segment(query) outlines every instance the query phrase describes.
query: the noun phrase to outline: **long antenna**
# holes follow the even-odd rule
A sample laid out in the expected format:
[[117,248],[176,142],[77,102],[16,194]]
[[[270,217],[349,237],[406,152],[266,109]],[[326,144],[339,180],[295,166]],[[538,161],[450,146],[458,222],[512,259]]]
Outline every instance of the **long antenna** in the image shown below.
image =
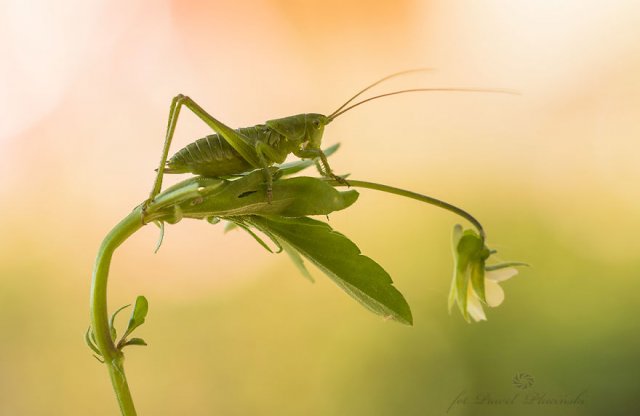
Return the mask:
[[433,68],[415,68],[417,69],[412,69],[398,72],[388,75],[369,85],[357,93],[327,117],[332,120],[336,115],[338,113],[351,102],[359,96],[370,89],[383,82],[389,79],[410,73],[419,72],[424,72],[433,71]]
[[[329,117],[328,115],[329,120],[333,120],[338,116],[362,104],[380,98],[404,93],[417,92],[482,92],[499,93],[517,95],[517,91],[505,89],[485,89],[463,88],[418,88],[414,89],[409,89],[396,91],[379,95],[365,99],[346,108],[343,107],[353,100],[353,98],[346,103],[337,110],[333,112]],[[363,92],[370,88],[371,86],[362,91]],[[353,97],[356,98],[360,93]],[[372,85],[376,85],[377,83]]]

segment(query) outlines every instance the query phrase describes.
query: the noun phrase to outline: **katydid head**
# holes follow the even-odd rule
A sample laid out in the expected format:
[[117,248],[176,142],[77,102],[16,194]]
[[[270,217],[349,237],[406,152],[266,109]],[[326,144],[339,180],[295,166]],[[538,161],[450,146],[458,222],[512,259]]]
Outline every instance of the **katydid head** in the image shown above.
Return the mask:
[[283,118],[270,120],[266,122],[267,126],[283,136],[288,141],[297,146],[304,145],[305,148],[319,149],[324,131],[324,126],[331,120],[322,114],[310,113],[308,114],[300,114]]
[[327,117],[321,114],[314,113],[305,114],[305,116],[307,129],[306,127],[306,131],[307,133],[304,142],[306,148],[315,149],[320,149],[321,145],[322,138],[324,131],[324,126],[330,122],[331,120]]

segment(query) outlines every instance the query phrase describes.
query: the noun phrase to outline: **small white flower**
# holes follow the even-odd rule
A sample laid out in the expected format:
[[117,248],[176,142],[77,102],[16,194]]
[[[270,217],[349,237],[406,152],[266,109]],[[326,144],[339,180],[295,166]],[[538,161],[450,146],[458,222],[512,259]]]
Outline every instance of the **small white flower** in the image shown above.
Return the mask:
[[486,266],[485,261],[494,253],[485,246],[483,237],[474,230],[463,230],[460,225],[455,225],[453,235],[454,270],[448,305],[450,311],[454,303],[458,304],[460,311],[467,322],[487,320],[482,304],[492,307],[500,306],[504,299],[504,292],[498,283],[506,280],[516,275],[519,271],[512,266],[520,266],[525,264],[516,262],[504,263],[496,265]]
[[[485,294],[486,304],[490,307],[498,307],[504,300],[504,291],[498,283],[509,279],[517,274],[518,270],[513,267],[509,267],[501,269],[488,271],[485,270],[484,281]],[[484,312],[481,299],[474,291],[472,285],[468,285],[467,304],[467,310],[470,316],[476,321],[487,320],[486,316]]]

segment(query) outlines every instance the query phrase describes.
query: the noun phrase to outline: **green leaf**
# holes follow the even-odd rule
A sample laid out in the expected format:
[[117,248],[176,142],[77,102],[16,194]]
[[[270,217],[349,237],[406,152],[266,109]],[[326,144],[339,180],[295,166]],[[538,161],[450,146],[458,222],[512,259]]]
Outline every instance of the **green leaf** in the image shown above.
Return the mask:
[[338,210],[342,210],[353,204],[358,199],[358,192],[352,189],[339,192],[324,179],[307,177],[282,178],[278,179],[278,169],[273,167],[268,170],[274,177],[271,201],[267,196],[267,187],[263,170],[257,170],[235,180],[227,180],[216,178],[194,177],[176,184],[158,195],[148,207],[144,218],[145,222],[160,221],[174,224],[185,218],[204,219],[209,220],[234,216],[257,215],[280,215],[288,217],[297,217],[311,215],[326,215]]
[[454,267],[453,272],[452,283],[450,289],[448,300],[448,310],[451,314],[451,310],[458,297],[457,295],[458,277],[458,265],[459,259],[458,250],[458,246],[463,233],[463,227],[459,224],[455,224],[452,235],[452,248],[454,256]]
[[292,247],[284,241],[280,241],[281,246],[304,277],[311,281],[313,284],[314,279],[306,267],[302,258],[298,252]]
[[154,221],[154,224],[159,227],[160,233],[159,238],[157,242],[156,247],[153,254],[157,253],[161,246],[164,238],[165,229],[164,222],[162,221]]
[[281,215],[287,217],[299,217],[309,215],[325,215],[348,207],[358,199],[358,192],[354,190],[339,191],[321,179],[305,177],[282,179],[273,182],[272,196],[271,203],[267,198],[263,172],[258,171],[242,178],[229,182],[225,186],[214,189],[210,194],[204,195],[196,199],[186,201],[180,205],[180,210],[183,216],[189,218],[204,218],[212,216],[273,215]]
[[[232,219],[229,218],[228,220],[235,225],[240,228],[247,232],[257,242],[266,250],[273,254],[274,252],[266,243],[266,242],[255,233],[246,225],[240,220]],[[275,253],[280,253],[283,249],[279,241],[276,240],[274,236],[270,235],[268,232],[264,234],[271,239],[271,240],[277,248]]]
[[484,273],[485,275],[484,261],[477,261],[470,264],[471,283],[474,291],[482,302],[486,304],[485,289],[485,282]]
[[213,193],[218,188],[223,188],[229,182],[222,179],[216,178],[210,178],[199,176],[195,176],[187,179],[169,187],[155,197],[153,201],[147,208],[147,218],[151,213],[165,209],[171,209],[175,204],[179,204],[185,201],[190,201],[201,196],[204,193]]
[[144,296],[138,296],[136,300],[132,314],[130,318],[128,326],[126,331],[122,337],[123,340],[134,330],[145,322],[145,319],[148,312],[148,302]]
[[468,288],[469,278],[467,269],[457,272],[456,289],[457,300],[458,306],[463,316],[467,322],[470,322],[470,318],[467,309]]
[[89,326],[85,334],[85,341],[92,351],[101,356],[102,356],[101,352],[99,350],[92,339],[93,338],[93,334],[90,326]]
[[364,306],[375,313],[395,320],[404,324],[412,324],[412,316],[409,306],[403,296],[393,285],[391,278],[383,268],[370,258],[363,255],[355,244],[343,235],[333,230],[328,224],[305,217],[300,218],[262,217],[255,216],[249,220],[261,229],[267,229],[300,253],[324,272],[339,286]]
[[274,183],[272,204],[276,210],[271,210],[269,206],[261,212],[256,213],[260,215],[280,215],[286,217],[299,217],[311,215],[326,215],[349,207],[356,201],[359,195],[357,191],[353,190],[339,191],[322,179],[307,177],[296,177],[280,180]]
[[[359,196],[356,190],[339,191],[320,178],[299,177],[280,179],[273,182],[271,203],[267,198],[263,171],[256,171],[246,176],[232,181],[226,181],[221,185],[199,187],[200,191],[191,191],[195,184],[191,181],[185,181],[186,190],[182,192],[174,188],[172,195],[183,195],[185,198],[169,206],[162,198],[163,208],[155,210],[154,216],[148,216],[149,220],[159,219],[172,223],[177,222],[181,217],[201,219],[213,217],[223,217],[254,215],[280,215],[288,217],[295,217],[311,215],[324,215],[346,208],[354,203]],[[207,182],[202,178],[202,185]]]
[[147,346],[147,343],[141,338],[132,338],[128,340],[119,348],[121,349],[125,347],[130,345]]
[[117,331],[116,331],[114,323],[115,319],[119,312],[120,312],[130,306],[132,305],[128,304],[123,306],[117,310],[113,313],[109,322],[109,325],[111,337],[114,343],[117,337]]
[[[469,317],[467,309],[468,286],[472,277],[472,271],[475,270],[476,265],[479,261],[480,254],[483,249],[483,242],[479,235],[472,230],[465,230],[459,238],[456,250],[454,254],[455,259],[456,287],[457,303],[465,319],[469,322]],[[484,266],[484,262],[482,262],[482,267]]]
[[454,268],[453,279],[453,283],[451,284],[448,299],[447,306],[448,304],[448,312],[451,313],[452,308],[457,298],[456,282],[456,278],[457,274],[455,269]]

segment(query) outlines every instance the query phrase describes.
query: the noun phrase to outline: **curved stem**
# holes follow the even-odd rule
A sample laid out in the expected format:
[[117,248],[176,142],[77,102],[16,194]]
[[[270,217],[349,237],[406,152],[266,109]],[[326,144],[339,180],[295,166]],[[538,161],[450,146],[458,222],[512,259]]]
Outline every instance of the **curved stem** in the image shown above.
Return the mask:
[[107,366],[120,408],[122,416],[135,416],[136,412],[126,379],[123,364],[124,356],[116,347],[111,338],[107,305],[107,284],[110,265],[114,250],[134,233],[142,227],[142,214],[141,207],[137,207],[110,231],[101,244],[96,260],[93,273],[90,298],[90,309],[91,325],[96,344]]
[[432,197],[394,187],[370,182],[348,179],[348,185],[331,179],[329,182],[332,186],[351,186],[371,189],[406,197],[430,204],[444,209],[454,213],[466,219],[476,227],[483,241],[485,238],[485,233],[483,228],[479,221],[470,214],[462,209],[448,203]]

